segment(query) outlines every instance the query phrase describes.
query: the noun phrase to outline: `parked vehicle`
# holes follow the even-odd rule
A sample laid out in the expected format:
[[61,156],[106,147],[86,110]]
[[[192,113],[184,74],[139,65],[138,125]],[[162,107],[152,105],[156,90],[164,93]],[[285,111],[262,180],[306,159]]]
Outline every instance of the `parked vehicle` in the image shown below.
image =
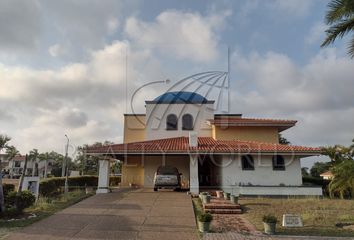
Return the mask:
[[181,174],[176,167],[168,166],[159,166],[157,170],[154,177],[154,191],[156,191],[160,188],[167,188],[174,189],[178,191],[181,189]]

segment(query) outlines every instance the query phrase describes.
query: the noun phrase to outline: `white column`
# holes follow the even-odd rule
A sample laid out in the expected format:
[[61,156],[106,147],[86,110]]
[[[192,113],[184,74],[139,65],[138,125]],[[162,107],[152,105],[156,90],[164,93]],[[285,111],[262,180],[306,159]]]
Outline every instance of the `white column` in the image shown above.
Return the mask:
[[108,193],[109,191],[109,177],[110,161],[108,160],[99,160],[99,170],[98,187],[96,193]]
[[191,154],[190,157],[190,192],[193,194],[199,194],[199,184],[198,167],[198,155]]

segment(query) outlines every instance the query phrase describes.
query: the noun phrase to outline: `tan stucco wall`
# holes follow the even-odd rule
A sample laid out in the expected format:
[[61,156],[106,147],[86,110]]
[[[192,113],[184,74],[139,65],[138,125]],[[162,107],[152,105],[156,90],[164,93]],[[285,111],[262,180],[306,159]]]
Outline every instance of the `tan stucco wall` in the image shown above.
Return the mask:
[[162,157],[164,156],[149,156],[145,157],[144,166],[144,187],[152,187],[153,185],[153,181],[154,175],[156,171],[159,166],[164,165],[173,166],[177,168],[180,173],[182,173],[181,179],[182,181],[182,187],[188,187],[189,185],[189,156],[183,156],[177,155],[173,156],[169,155],[169,156]]
[[128,160],[123,161],[122,170],[122,180],[121,185],[124,186],[129,186],[130,183],[139,186],[143,186],[144,184],[144,170],[141,158],[141,156],[130,156],[126,159]]
[[189,156],[182,156],[176,155],[174,156],[143,156],[130,156],[127,161],[123,164],[122,171],[122,186],[129,186],[129,182],[139,186],[149,187],[153,187],[153,181],[154,175],[158,167],[162,165],[167,165],[176,167],[182,175],[182,187],[189,187]]
[[212,135],[214,139],[223,140],[231,140],[235,139],[251,141],[260,141],[264,142],[277,143],[279,142],[278,137],[278,129],[275,127],[223,127],[213,126],[212,132],[213,131]]
[[124,140],[123,138],[124,143],[127,143],[139,141],[144,141],[146,136],[145,131],[146,133],[145,126],[145,116],[139,115],[135,116],[131,115],[125,115],[124,118]]

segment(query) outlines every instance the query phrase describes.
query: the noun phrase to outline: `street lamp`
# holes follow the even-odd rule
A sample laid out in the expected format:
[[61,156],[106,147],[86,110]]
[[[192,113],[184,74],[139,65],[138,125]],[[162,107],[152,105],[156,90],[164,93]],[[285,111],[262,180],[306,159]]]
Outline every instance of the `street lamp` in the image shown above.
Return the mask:
[[67,137],[67,142],[65,152],[65,160],[64,158],[65,164],[65,184],[64,191],[66,195],[68,192],[68,154],[69,140],[68,136],[65,134],[66,139]]

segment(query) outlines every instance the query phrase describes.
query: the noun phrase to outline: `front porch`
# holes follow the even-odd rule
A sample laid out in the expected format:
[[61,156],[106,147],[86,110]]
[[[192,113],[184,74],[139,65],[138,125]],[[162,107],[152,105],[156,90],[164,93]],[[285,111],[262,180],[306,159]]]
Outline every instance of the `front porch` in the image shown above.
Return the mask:
[[[181,175],[181,185],[183,190],[189,191],[193,194],[197,194],[201,191],[214,191],[220,189],[236,195],[253,196],[322,196],[322,189],[319,187],[302,186],[301,173],[297,173],[300,169],[300,163],[298,159],[289,161],[284,171],[273,171],[271,164],[271,156],[262,156],[259,161],[259,165],[255,166],[255,169],[251,171],[244,171],[237,156],[204,154],[128,154],[124,155],[112,155],[113,159],[118,159],[123,162],[121,187],[135,187],[153,189],[155,172],[159,166],[171,166],[176,167]],[[98,188],[96,193],[109,193],[109,187],[110,159],[100,160]]]
[[[176,167],[181,175],[181,185],[183,190],[188,190],[194,194],[198,194],[200,188],[205,189],[217,189],[221,187],[221,178],[219,168],[215,161],[219,157],[214,157],[210,155],[185,154],[171,155],[128,155],[124,156],[120,155],[115,155],[114,158],[122,161],[122,178],[121,187],[128,187],[153,188],[154,182],[154,176],[158,167],[163,165]],[[110,158],[99,162],[99,177],[97,193],[109,193]]]

